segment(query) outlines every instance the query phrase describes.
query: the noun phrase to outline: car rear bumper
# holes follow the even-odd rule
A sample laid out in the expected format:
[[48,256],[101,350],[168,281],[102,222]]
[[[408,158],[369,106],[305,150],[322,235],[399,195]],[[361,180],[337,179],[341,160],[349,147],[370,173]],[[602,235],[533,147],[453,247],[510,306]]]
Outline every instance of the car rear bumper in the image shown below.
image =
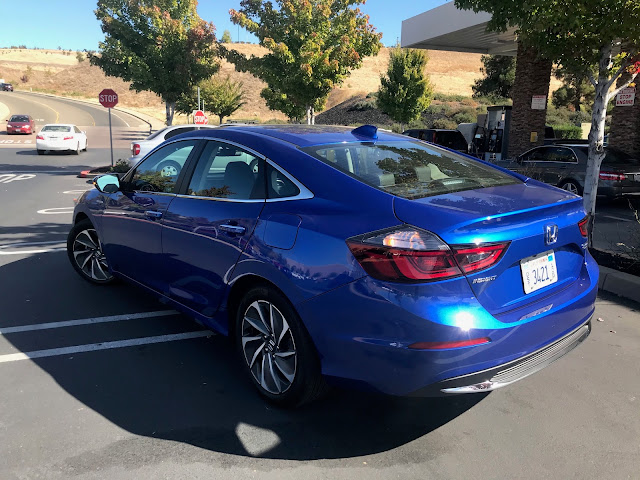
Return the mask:
[[77,141],[51,142],[41,141],[36,142],[36,148],[40,150],[60,151],[75,150],[77,146]]
[[7,127],[7,133],[10,134],[31,134],[33,129],[29,128],[25,129],[21,128],[17,128]]
[[[320,356],[323,374],[335,384],[357,387],[394,395],[441,395],[445,384],[454,387],[473,385],[493,380],[486,372],[507,375],[506,370],[561,341],[589,322],[593,314],[598,282],[598,266],[587,253],[581,274],[572,284],[550,295],[541,295],[534,301],[509,313],[493,316],[475,299],[465,278],[430,284],[400,286],[385,284],[366,277],[295,306],[312,337]],[[491,339],[489,343],[469,347],[434,350],[409,348],[415,342],[446,342],[485,338]],[[544,361],[514,380],[522,378],[549,364]],[[468,379],[460,383],[450,382],[463,377]]]
[[555,342],[537,351],[513,361],[483,371],[448,379],[414,392],[412,396],[436,396],[450,394],[479,393],[491,391],[505,386],[520,380],[541,370],[568,353],[585,340],[591,332],[591,318],[589,321]]

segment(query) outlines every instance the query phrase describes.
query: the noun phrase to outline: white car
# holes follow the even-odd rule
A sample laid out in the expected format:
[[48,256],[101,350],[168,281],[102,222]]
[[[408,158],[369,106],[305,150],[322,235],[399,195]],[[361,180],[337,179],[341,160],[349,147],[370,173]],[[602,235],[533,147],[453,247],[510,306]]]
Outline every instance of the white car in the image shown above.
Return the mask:
[[166,127],[153,133],[145,139],[132,142],[131,145],[131,153],[130,162],[133,166],[148,153],[166,140],[174,136],[184,133],[192,131],[198,128],[217,128],[217,126],[209,125],[203,125],[188,124],[184,125],[178,125]]
[[71,151],[78,155],[82,151],[86,151],[88,147],[86,132],[80,130],[77,126],[70,124],[46,124],[36,136],[36,146],[38,154],[41,155],[48,151]]

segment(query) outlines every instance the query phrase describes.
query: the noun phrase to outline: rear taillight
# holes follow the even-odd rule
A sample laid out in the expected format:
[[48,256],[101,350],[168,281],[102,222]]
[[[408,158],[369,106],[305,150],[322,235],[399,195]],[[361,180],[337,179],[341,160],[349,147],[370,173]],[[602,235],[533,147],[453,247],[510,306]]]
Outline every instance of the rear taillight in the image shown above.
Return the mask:
[[75,137],[71,136],[66,136],[62,139],[65,140],[71,140]]
[[132,144],[131,148],[132,154],[133,155],[135,156],[140,154],[140,145],[138,144]]
[[622,181],[626,180],[626,176],[624,174],[616,172],[605,171],[601,171],[599,174],[599,178],[602,180],[618,181]]
[[460,246],[454,247],[455,257],[458,264],[465,274],[473,273],[488,268],[498,262],[508,247],[509,243],[479,245],[477,246]]
[[584,237],[588,237],[588,217],[583,218],[578,224],[581,234]]
[[42,135],[38,135],[37,134],[36,139],[43,140],[44,140],[44,136]]
[[387,229],[351,238],[347,242],[349,248],[362,267],[371,277],[382,280],[398,282],[425,282],[448,279],[485,269],[497,263],[508,246],[508,243],[499,244],[450,247],[434,234],[414,227],[407,226]]

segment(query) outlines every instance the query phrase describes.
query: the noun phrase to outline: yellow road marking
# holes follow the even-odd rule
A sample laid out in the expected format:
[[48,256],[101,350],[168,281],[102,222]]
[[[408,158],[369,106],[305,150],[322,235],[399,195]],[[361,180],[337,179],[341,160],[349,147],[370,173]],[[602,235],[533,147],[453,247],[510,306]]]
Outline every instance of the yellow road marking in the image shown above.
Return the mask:
[[53,108],[48,105],[45,104],[32,99],[33,98],[28,98],[27,100],[33,102],[50,109],[51,110],[56,113],[56,119],[54,123],[58,123],[59,119],[59,112]]

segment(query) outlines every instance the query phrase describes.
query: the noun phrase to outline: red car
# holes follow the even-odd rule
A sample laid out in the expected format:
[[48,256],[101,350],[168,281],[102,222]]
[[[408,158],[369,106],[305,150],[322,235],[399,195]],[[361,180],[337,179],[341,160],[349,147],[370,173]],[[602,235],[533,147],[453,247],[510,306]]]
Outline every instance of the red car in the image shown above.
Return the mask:
[[26,134],[32,134],[35,130],[35,122],[33,118],[29,115],[12,115],[7,121],[7,125],[6,129],[8,134],[17,134],[21,133]]

